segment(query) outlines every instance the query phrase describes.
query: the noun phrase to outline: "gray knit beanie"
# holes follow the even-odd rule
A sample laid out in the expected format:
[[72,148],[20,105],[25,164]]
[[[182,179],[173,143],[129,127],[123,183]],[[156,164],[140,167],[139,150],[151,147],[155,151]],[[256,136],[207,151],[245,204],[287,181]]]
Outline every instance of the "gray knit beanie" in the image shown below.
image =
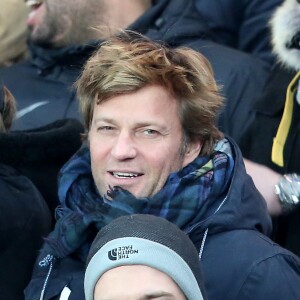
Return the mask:
[[179,287],[185,295],[188,300],[198,300],[205,299],[204,293],[203,282],[198,254],[197,250],[187,235],[172,223],[162,218],[149,215],[131,215],[116,219],[102,229],[97,235],[90,249],[87,261],[87,266],[85,274],[84,285],[86,300],[93,300],[95,286],[100,277],[107,271],[113,268],[126,265],[145,265],[156,269],[168,275]]

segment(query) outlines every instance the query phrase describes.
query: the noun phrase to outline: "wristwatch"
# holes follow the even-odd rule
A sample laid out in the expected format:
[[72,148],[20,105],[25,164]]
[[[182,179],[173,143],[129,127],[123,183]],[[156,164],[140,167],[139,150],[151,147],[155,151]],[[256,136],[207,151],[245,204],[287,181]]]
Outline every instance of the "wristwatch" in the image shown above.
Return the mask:
[[281,177],[279,181],[275,186],[275,193],[277,194],[283,210],[283,213],[288,213],[295,209],[299,204],[300,202],[300,176],[294,173],[290,174],[286,174]]

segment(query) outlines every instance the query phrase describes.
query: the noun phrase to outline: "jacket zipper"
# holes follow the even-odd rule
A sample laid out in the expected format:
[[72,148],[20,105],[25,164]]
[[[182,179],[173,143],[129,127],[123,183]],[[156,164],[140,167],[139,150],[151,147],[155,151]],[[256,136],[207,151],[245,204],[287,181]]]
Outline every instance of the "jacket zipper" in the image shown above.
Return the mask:
[[[201,260],[204,248],[204,247],[208,232],[208,228],[207,227],[204,233],[200,248],[199,253],[199,259]],[[228,196],[226,196],[222,201],[218,207],[212,215],[216,214],[221,208],[224,204],[227,199]],[[201,225],[201,223],[205,222],[205,219],[204,221],[197,224],[196,224],[189,229],[186,233],[187,233],[188,236],[193,230]]]
[[43,260],[39,262],[39,266],[41,267],[45,267],[49,266],[49,269],[44,283],[43,286],[39,300],[43,300],[44,299],[44,295],[49,278],[52,271],[53,267],[54,256],[49,254],[43,259]]

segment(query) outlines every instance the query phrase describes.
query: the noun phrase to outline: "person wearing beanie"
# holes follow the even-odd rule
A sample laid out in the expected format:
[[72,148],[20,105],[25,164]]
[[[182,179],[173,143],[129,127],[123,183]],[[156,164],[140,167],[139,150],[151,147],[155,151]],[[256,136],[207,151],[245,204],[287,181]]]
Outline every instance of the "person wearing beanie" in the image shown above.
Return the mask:
[[111,299],[149,299],[150,295],[169,295],[171,299],[182,300],[180,299],[199,300],[204,299],[204,292],[203,282],[197,250],[187,235],[172,223],[162,218],[149,215],[141,215],[137,214],[118,218],[100,230],[91,246],[87,261],[84,284],[86,300]]

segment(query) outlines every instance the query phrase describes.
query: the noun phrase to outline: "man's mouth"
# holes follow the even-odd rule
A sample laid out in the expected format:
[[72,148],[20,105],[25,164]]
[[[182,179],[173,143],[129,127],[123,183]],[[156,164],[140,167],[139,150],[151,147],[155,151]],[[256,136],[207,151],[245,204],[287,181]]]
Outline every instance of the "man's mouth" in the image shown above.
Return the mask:
[[138,177],[142,175],[141,173],[129,172],[110,172],[110,174],[116,178],[121,179],[127,179],[134,178]]
[[43,2],[43,0],[25,0],[25,4],[30,8],[34,10],[35,9],[37,9]]

